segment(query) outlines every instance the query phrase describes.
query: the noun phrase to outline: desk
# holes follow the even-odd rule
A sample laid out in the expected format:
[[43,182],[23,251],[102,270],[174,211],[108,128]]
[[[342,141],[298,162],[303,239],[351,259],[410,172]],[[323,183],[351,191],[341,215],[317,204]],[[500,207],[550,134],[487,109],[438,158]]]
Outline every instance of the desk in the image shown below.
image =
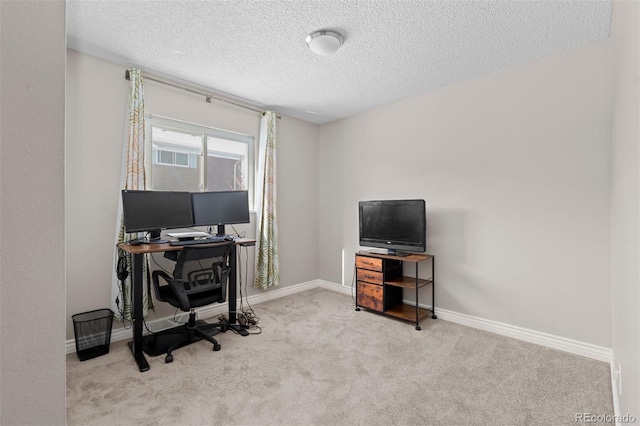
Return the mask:
[[[125,243],[123,244],[118,244],[118,248],[132,255],[132,273],[131,277],[132,287],[132,306],[133,340],[130,346],[135,360],[141,372],[147,371],[150,367],[143,353],[143,308],[142,304],[143,288],[143,255],[147,254],[182,250],[183,246],[173,246],[167,243],[159,244],[148,244],[132,245]],[[236,324],[237,264],[237,246],[251,246],[255,244],[255,240],[239,238],[235,240],[229,260],[230,271],[229,278],[228,294],[229,322],[232,325]],[[205,246],[214,246],[221,243],[200,244],[198,247]]]

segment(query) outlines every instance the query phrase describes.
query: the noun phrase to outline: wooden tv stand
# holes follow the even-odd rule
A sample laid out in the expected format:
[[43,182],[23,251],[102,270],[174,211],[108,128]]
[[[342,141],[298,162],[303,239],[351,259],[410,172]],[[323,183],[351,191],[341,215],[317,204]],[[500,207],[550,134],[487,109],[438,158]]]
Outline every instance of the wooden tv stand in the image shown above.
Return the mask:
[[[426,254],[410,254],[402,256],[384,254],[368,251],[358,251],[356,255],[356,312],[362,307],[394,317],[409,321],[415,321],[415,330],[421,330],[419,322],[430,314],[432,319],[437,319],[435,312],[435,256]],[[418,307],[418,289],[430,284],[432,285],[432,310]],[[423,279],[418,277],[419,263],[431,259],[431,278]],[[403,303],[403,288],[415,289],[415,305],[410,305]],[[415,277],[403,276],[403,262],[415,263]]]

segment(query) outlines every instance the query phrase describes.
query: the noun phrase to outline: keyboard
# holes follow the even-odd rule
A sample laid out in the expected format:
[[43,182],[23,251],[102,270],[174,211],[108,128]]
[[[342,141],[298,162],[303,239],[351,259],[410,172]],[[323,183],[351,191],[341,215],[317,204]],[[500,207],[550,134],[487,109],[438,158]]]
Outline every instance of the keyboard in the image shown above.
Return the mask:
[[224,237],[209,237],[205,239],[182,240],[172,241],[168,242],[172,246],[186,246],[193,245],[206,244],[217,243],[226,241]]

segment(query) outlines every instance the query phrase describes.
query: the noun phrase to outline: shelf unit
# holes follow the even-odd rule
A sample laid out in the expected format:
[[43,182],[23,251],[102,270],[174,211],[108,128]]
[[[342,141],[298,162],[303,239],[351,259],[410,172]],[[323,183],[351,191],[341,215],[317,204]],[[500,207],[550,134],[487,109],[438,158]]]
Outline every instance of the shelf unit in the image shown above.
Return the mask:
[[[401,256],[378,253],[370,251],[358,251],[356,255],[356,311],[360,311],[361,307],[404,320],[415,322],[415,330],[421,330],[419,322],[430,315],[432,319],[437,319],[435,312],[435,256],[427,254],[410,254]],[[418,290],[428,285],[432,285],[432,309],[426,309],[419,306]],[[431,278],[419,278],[419,263],[431,259]],[[415,306],[403,303],[403,288],[415,290]],[[415,263],[415,277],[403,276],[403,266],[404,262]]]

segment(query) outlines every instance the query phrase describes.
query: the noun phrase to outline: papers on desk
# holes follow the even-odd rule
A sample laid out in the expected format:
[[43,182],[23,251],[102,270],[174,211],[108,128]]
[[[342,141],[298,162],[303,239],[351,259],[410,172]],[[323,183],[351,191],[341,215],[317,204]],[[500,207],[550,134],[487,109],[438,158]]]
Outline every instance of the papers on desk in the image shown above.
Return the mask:
[[169,236],[180,239],[187,238],[209,237],[210,235],[209,233],[200,231],[193,231],[189,232],[176,232],[168,233]]

